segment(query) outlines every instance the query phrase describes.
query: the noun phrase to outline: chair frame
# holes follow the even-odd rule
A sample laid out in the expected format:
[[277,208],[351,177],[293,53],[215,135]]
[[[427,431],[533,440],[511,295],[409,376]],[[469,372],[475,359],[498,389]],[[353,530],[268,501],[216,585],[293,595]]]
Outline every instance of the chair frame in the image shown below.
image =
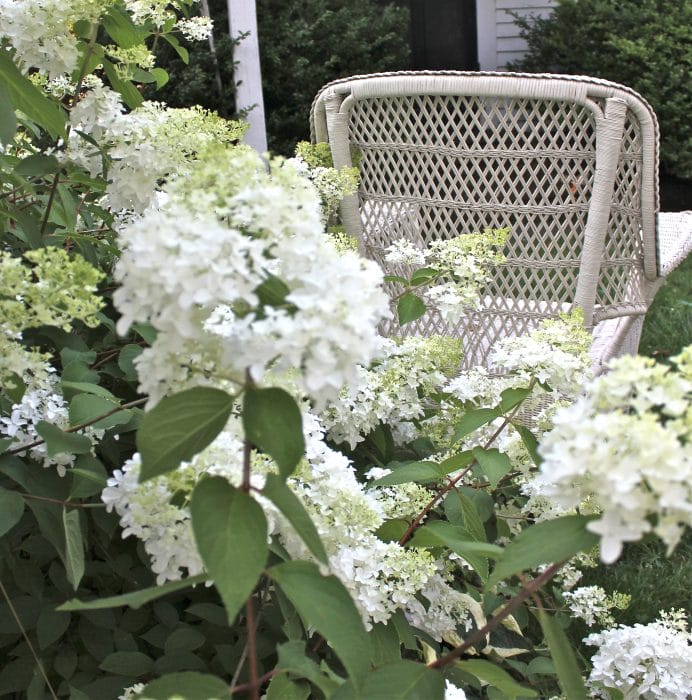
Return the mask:
[[[552,167],[562,162],[566,173],[575,161],[575,144],[549,141],[544,115],[552,110],[566,122],[578,115],[587,133],[580,157],[589,159],[588,198],[581,205],[585,214],[583,229],[569,232],[580,239],[578,260],[555,263],[549,259],[525,263],[546,269],[556,265],[578,268],[575,287],[557,303],[523,308],[515,299],[500,310],[501,315],[529,315],[532,322],[575,306],[582,307],[587,328],[600,327],[600,348],[595,359],[601,365],[614,355],[636,351],[643,317],[664,275],[657,235],[659,126],[651,106],[635,91],[612,82],[582,76],[448,71],[387,73],[359,76],[335,81],[322,88],[313,102],[310,119],[312,141],[329,142],[335,167],[351,166],[352,146],[359,148],[371,164],[370,182],[341,203],[341,217],[347,233],[358,238],[362,251],[373,258],[373,240],[401,234],[416,237],[415,225],[405,221],[405,212],[419,210],[454,221],[462,209],[479,214],[478,231],[492,209],[521,210],[526,217],[557,215],[578,209],[558,184],[540,182],[527,206],[520,182],[510,186],[516,204],[492,194],[477,205],[469,195],[463,202],[454,187],[441,193],[428,183],[440,175],[431,175],[423,166],[444,161],[455,165],[462,180],[483,161],[518,169],[541,158]],[[614,299],[599,300],[605,271],[617,268],[619,254],[628,270]],[[482,123],[485,116],[505,129],[501,145],[469,144],[480,129],[493,129]],[[616,236],[631,237],[629,253],[605,254]],[[531,134],[520,124],[528,124],[537,118],[544,142],[540,147],[531,146]],[[462,335],[462,329],[444,329],[438,321],[415,327],[414,333],[449,332]],[[496,337],[490,337],[470,355],[483,364]],[[444,119],[455,122],[457,113],[473,109],[477,112],[449,133]],[[397,176],[398,170],[410,170],[411,163],[421,163],[419,179]],[[497,330],[496,335],[522,333],[521,325]],[[624,210],[628,218],[627,231],[617,229]],[[384,125],[373,125],[373,115],[383,114]],[[616,202],[620,188],[627,189],[624,202]],[[431,133],[424,133],[426,118],[433,125]],[[512,122],[511,128],[502,126],[506,114]],[[387,192],[370,192],[382,183]],[[520,114],[521,120],[511,118],[512,110]],[[544,202],[538,189],[545,184]],[[428,186],[432,193],[418,196]],[[385,213],[373,218],[374,209]]]

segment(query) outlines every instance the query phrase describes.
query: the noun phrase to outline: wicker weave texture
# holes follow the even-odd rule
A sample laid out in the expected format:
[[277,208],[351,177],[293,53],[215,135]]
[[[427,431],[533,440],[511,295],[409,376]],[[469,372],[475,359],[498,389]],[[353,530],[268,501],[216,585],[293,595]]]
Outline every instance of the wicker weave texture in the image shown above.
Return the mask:
[[661,274],[665,276],[682,262],[692,250],[692,211],[685,211],[681,212],[672,212],[659,213],[657,226],[658,234],[659,261],[661,269]]
[[[326,86],[314,101],[311,126],[316,140],[329,140],[336,166],[349,164],[352,145],[359,149],[361,180],[358,196],[345,201],[341,211],[348,232],[358,237],[366,254],[384,265],[384,250],[401,236],[424,245],[434,240],[491,228],[510,227],[511,233],[505,250],[506,260],[482,293],[481,308],[451,327],[432,311],[402,330],[391,324],[382,330],[389,334],[452,334],[464,340],[466,365],[486,364],[489,350],[498,338],[527,332],[546,316],[552,316],[577,303],[585,309],[589,327],[608,319],[643,315],[659,281],[656,235],[658,148],[658,124],[648,104],[631,90],[606,81],[566,76],[470,73],[394,73],[345,79]],[[631,351],[632,342],[613,336],[612,342]]]

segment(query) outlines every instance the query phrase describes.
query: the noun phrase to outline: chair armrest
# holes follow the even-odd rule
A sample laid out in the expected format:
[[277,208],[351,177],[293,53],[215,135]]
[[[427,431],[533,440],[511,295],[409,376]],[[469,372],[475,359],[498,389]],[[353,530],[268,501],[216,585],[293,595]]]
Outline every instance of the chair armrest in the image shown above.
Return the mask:
[[692,211],[658,213],[657,224],[658,255],[660,276],[665,277],[683,261],[692,250]]

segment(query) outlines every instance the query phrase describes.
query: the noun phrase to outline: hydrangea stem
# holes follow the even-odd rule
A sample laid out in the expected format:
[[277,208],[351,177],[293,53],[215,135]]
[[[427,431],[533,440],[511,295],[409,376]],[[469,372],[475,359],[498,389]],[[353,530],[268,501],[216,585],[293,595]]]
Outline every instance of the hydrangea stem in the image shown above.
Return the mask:
[[250,696],[252,700],[259,700],[260,696],[258,678],[255,631],[256,633],[255,619],[254,599],[252,593],[248,598],[245,604],[247,635],[247,653],[249,677],[249,684]]
[[[446,494],[454,488],[473,467],[477,461],[475,457],[462,472],[448,482],[446,486],[440,489],[430,501],[426,505],[411,523],[398,542],[402,546],[408,541],[427,515],[440,501]],[[504,419],[502,423],[483,446],[483,450],[488,449],[502,432],[511,422],[523,404],[523,400],[521,400]],[[529,389],[532,389],[535,383],[535,377],[529,385]]]
[[492,631],[498,627],[503,620],[511,614],[527,599],[534,596],[536,592],[550,580],[566,562],[559,562],[548,567],[541,574],[524,586],[520,592],[513,598],[485,625],[474,632],[460,645],[444,656],[429,664],[429,668],[441,668],[455,661],[469,649],[484,640]]
[[51,684],[40,658],[37,653],[17,612],[1,580],[0,581],[0,589],[12,616],[17,624],[36,663],[38,669],[45,682],[51,697],[54,700],[58,700],[56,693]]
[[[149,399],[143,398],[120,405],[109,411],[85,422],[68,428],[62,431],[66,433],[72,433],[92,425],[103,419],[108,417],[118,412],[142,405]],[[45,441],[44,439],[39,439],[29,443],[7,451],[3,454],[10,455],[19,454],[38,446],[42,445]]]
[[[256,650],[256,629],[254,599],[252,592],[247,599],[245,605],[247,636],[247,656],[249,679],[249,688],[251,700],[259,700],[260,696],[259,690],[257,661]],[[251,473],[251,462],[252,444],[248,439],[244,439],[242,490],[249,494],[251,490],[251,485],[250,481]],[[250,374],[248,370],[247,374],[248,382],[250,379]]]

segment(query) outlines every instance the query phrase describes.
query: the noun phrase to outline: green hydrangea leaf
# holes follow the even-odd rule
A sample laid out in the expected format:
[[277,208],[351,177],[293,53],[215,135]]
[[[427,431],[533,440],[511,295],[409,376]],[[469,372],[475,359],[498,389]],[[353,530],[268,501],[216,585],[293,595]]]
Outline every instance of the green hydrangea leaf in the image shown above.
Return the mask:
[[221,679],[212,675],[189,671],[178,673],[171,673],[147,684],[137,697],[143,700],[168,700],[179,697],[185,700],[226,700],[231,697],[229,685]]
[[263,510],[255,500],[245,492],[230,485],[227,480],[220,477],[210,477],[202,480],[194,489],[190,505],[193,532],[198,549],[207,570],[224,603],[230,624],[255,587],[266,563],[268,554],[267,525]]
[[598,536],[586,529],[587,524],[596,516],[588,516],[572,515],[538,523],[524,530],[507,545],[488,581],[489,587],[512,575],[539,565],[559,562],[570,558],[579,552],[593,548],[598,542]]
[[0,537],[13,528],[21,518],[24,511],[24,500],[18,493],[0,487]]
[[354,686],[352,680],[345,684],[332,696],[332,700],[360,700],[366,698],[370,700],[443,700],[445,695],[445,680],[442,672],[430,669],[426,665],[406,660],[383,666],[371,672],[366,676],[360,689]]
[[36,427],[36,431],[41,438],[45,440],[48,455],[52,457],[58,454],[84,454],[90,452],[92,447],[91,439],[83,435],[76,433],[69,433],[65,432],[58,427],[45,421],[40,421]]
[[294,399],[283,389],[275,388],[257,389],[250,387],[245,391],[243,407],[243,424],[246,437],[255,447],[271,456],[276,463],[282,476],[286,479],[295,469],[305,452],[305,445],[302,427],[302,415]]
[[154,408],[143,416],[136,438],[137,447],[140,453],[142,461],[140,480],[145,481],[174,469],[183,461],[187,461],[211,443],[225,426],[233,408],[233,398],[224,391],[205,387],[196,387],[162,399]]
[[322,576],[314,563],[303,561],[290,561],[270,568],[267,573],[296,608],[301,616],[327,640],[341,660],[349,675],[357,683],[367,672],[370,666],[370,643],[360,615],[347,590],[335,576]]
[[401,296],[397,304],[397,312],[399,324],[403,326],[423,316],[426,311],[426,306],[422,299],[416,295],[410,292]]

